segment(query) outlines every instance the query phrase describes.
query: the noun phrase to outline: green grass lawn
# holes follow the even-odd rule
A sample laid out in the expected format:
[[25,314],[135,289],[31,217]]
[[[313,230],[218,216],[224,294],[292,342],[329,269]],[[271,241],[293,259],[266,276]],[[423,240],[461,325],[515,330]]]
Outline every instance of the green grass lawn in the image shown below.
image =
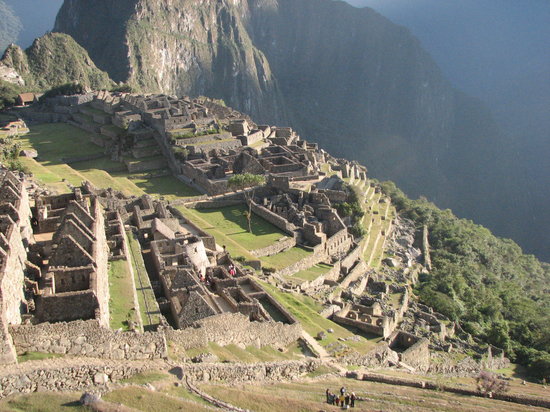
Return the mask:
[[[326,333],[328,329],[333,329],[335,333],[327,333],[327,338],[318,342],[323,346],[327,346],[333,343],[338,342],[338,338],[348,338],[354,335],[352,332],[330,320],[323,317],[318,313],[321,309],[321,305],[312,298],[308,296],[282,292],[277,287],[257,279],[265,289],[299,321],[305,331],[314,337],[321,331]],[[365,353],[373,349],[382,338],[377,338],[367,339],[361,336],[358,341],[352,341],[340,342],[341,344],[357,351],[361,353]]]
[[270,267],[279,270],[289,266],[311,255],[313,252],[307,250],[300,247],[294,247],[285,251],[272,256],[262,257],[261,260],[265,267]]
[[136,310],[136,304],[134,301],[134,287],[126,259],[109,262],[109,275],[110,297],[109,307],[110,313],[110,325],[112,329],[118,329],[129,330],[129,322],[138,323],[139,319]]
[[8,398],[0,400],[0,412],[58,412],[62,411],[75,412],[91,412],[90,408],[80,405],[79,400],[82,392],[66,392],[64,393],[36,393]]
[[103,397],[104,400],[115,403],[121,403],[129,407],[145,412],[172,411],[185,411],[204,412],[212,410],[199,404],[199,402],[189,400],[182,397],[179,399],[174,398],[165,394],[148,390],[141,387],[127,387],[112,391]]
[[315,265],[309,269],[303,270],[292,275],[291,278],[295,278],[300,279],[304,281],[311,281],[316,279],[320,276],[330,271],[333,267],[333,266],[322,263]]
[[134,279],[136,287],[141,316],[143,323],[144,329],[147,330],[154,328],[160,323],[160,312],[145,266],[138,241],[136,240],[131,232],[127,232],[126,237],[128,244],[130,254],[129,258],[133,268],[135,279]]
[[53,123],[31,126],[29,133],[19,139],[25,148],[33,148],[37,150],[42,163],[47,166],[48,165],[63,163],[61,159],[64,158],[76,157],[98,153],[102,153],[102,149],[91,142],[89,137],[91,133],[70,125],[62,123]]
[[140,196],[144,194],[149,194],[153,196],[162,196],[169,200],[199,195],[199,193],[172,176],[168,176],[148,179],[145,174],[127,172],[126,166],[120,162],[113,161],[106,156],[96,159],[65,164],[62,159],[71,158],[92,154],[103,154],[103,149],[90,142],[90,133],[67,124],[57,123],[33,126],[28,134],[19,139],[24,148],[33,148],[37,150],[39,155],[38,161],[26,158],[21,158],[22,163],[34,174],[35,178],[55,190],[62,193],[68,191],[67,182],[77,187],[83,180],[88,180],[95,186],[99,188],[112,188],[120,191],[126,195]]
[[210,228],[214,228],[226,237],[236,242],[240,245],[248,250],[260,249],[272,245],[286,234],[273,225],[254,214],[252,216],[251,225],[252,233],[248,232],[248,224],[245,215],[248,209],[244,206],[239,205],[215,209],[192,209],[191,212],[210,224]]
[[61,357],[64,355],[60,354],[51,353],[33,352],[25,352],[17,357],[19,363],[36,360],[41,360]]
[[162,176],[164,177],[147,178],[145,177],[135,178],[130,181],[144,192],[152,196],[163,197],[168,200],[173,200],[179,198],[199,196],[202,193],[200,193],[191,187],[186,185],[175,177],[171,176]]
[[259,348],[253,346],[249,346],[244,349],[234,345],[221,346],[215,343],[210,343],[205,347],[190,349],[184,351],[185,355],[190,358],[194,357],[202,353],[212,353],[218,357],[218,361],[225,362],[235,362],[252,363],[274,361],[303,359],[303,354],[302,350],[297,341],[288,347],[283,353],[270,346],[266,346]]

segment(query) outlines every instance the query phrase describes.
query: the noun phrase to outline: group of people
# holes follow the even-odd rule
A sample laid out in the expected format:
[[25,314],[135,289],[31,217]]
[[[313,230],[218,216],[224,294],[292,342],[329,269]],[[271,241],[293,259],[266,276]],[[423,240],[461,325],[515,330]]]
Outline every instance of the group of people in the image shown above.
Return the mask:
[[347,409],[350,407],[355,407],[355,402],[357,398],[354,392],[349,393],[345,387],[341,387],[339,393],[334,394],[327,387],[326,392],[326,400],[328,404],[333,405],[340,406],[345,409]]

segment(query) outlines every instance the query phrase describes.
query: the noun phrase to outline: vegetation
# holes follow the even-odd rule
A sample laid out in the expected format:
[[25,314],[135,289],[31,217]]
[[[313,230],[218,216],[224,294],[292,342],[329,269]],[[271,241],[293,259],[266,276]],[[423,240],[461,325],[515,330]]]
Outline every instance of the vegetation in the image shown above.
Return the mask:
[[59,33],[49,33],[35,40],[31,47],[24,51],[17,46],[9,46],[1,62],[14,69],[25,79],[25,88],[29,91],[44,91],[58,86],[77,81],[85,88],[95,90],[110,89],[114,84],[107,74],[97,68],[86,51],[70,35]]
[[8,169],[13,170],[28,171],[24,165],[20,160],[19,155],[21,148],[20,144],[15,137],[9,137],[7,136],[3,137],[0,134],[0,163],[4,164]]
[[45,92],[41,99],[49,98],[66,95],[72,95],[81,94],[85,93],[85,88],[81,84],[77,83],[71,82],[54,87],[49,90]]
[[458,218],[449,210],[441,210],[425,199],[409,200],[392,182],[385,182],[382,187],[402,214],[415,221],[418,226],[428,225],[433,271],[421,278],[416,291],[422,301],[453,320],[459,321],[465,331],[486,342],[506,350],[512,359],[530,368],[530,373],[540,378],[550,379],[550,297],[546,288],[550,279],[550,265],[539,262],[534,256],[523,254],[521,248],[511,240],[497,238],[486,229],[467,220]]
[[[248,222],[246,216],[247,210],[244,205],[238,205],[214,209],[188,209],[182,211],[187,215],[194,215],[202,220],[196,222],[205,230],[213,233],[217,239],[218,243],[229,245],[234,242],[249,251],[270,246],[287,235],[270,223],[258,216],[253,215],[251,220],[252,232],[247,231]],[[206,227],[203,222],[207,223]]]
[[36,393],[14,397],[6,398],[0,401],[0,411],[5,412],[19,412],[23,411],[28,412],[90,412],[90,408],[80,405],[79,400],[82,393],[56,392],[58,393]]
[[110,299],[109,303],[110,317],[110,325],[112,329],[130,330],[130,321],[138,325],[138,318],[135,306],[134,297],[134,286],[128,266],[129,263],[125,260],[117,260],[109,263],[109,273]]
[[28,361],[41,360],[61,357],[64,355],[52,353],[32,352],[26,352],[18,356],[18,362],[20,363]]
[[138,241],[131,232],[127,232],[126,237],[130,254],[129,258],[133,268],[135,285],[137,290],[138,300],[142,320],[145,331],[149,330],[160,323],[160,314],[158,310],[158,306],[143,259]]
[[23,88],[15,84],[7,82],[3,80],[0,80],[0,111],[8,107],[12,106],[16,104],[16,100],[18,95],[23,92]]
[[192,410],[198,412],[203,412],[210,411],[209,407],[200,406],[197,402],[188,400],[183,398],[178,399],[165,394],[144,389],[139,387],[126,387],[111,392],[103,397],[104,400],[115,403],[121,403],[131,408],[146,412],[167,411],[185,411]]
[[[242,190],[253,187],[259,186],[265,184],[265,176],[248,173],[244,173],[242,174],[236,174],[230,177],[228,181],[228,186],[234,190]],[[250,191],[245,190],[244,193],[248,206],[248,210],[245,215],[248,223],[248,231],[252,233],[251,221],[252,217],[252,206],[251,202],[254,195],[254,189]]]

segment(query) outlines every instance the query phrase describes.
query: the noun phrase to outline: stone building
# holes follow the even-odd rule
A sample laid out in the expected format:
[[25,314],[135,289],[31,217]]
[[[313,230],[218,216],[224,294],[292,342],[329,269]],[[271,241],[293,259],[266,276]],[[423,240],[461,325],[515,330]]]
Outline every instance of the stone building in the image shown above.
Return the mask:
[[[224,253],[207,248],[199,237],[189,234],[176,236],[175,234],[170,238],[158,239],[151,242],[150,246],[154,264],[161,282],[164,294],[168,302],[174,323],[177,328],[189,327],[201,319],[225,313],[241,313],[247,315],[251,321],[264,321],[275,320],[290,324],[296,323],[294,318],[274,300]],[[232,275],[231,270],[235,271]]]
[[20,324],[22,320],[22,314],[28,310],[25,292],[25,272],[28,264],[27,259],[27,249],[33,240],[30,217],[29,201],[25,181],[18,178],[9,171],[0,176],[0,363],[11,363],[16,361],[16,355],[8,331],[8,326]]
[[76,189],[72,194],[36,198],[34,216],[36,225],[35,232],[41,258],[42,274],[40,281],[40,290],[36,297],[36,316],[39,321],[48,322],[68,321],[79,319],[98,319],[103,326],[109,326],[109,302],[108,269],[109,248],[106,238],[103,210],[96,196],[90,195],[83,195],[80,189]]

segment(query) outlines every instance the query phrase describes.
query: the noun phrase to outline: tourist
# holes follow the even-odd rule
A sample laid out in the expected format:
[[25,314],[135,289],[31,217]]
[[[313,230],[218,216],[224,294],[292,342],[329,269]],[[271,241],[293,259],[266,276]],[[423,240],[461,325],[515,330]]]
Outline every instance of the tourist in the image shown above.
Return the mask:
[[350,404],[350,397],[349,393],[346,393],[345,396],[345,401],[346,409]]
[[339,406],[339,397],[336,395],[334,395],[334,399],[336,407],[337,406]]
[[342,408],[346,407],[345,406],[345,398],[344,394],[341,394],[339,398],[339,401]]
[[350,398],[350,405],[352,408],[356,406],[355,405],[356,396],[354,392],[352,392]]
[[330,391],[327,387],[326,392],[326,400],[329,405],[330,403]]

